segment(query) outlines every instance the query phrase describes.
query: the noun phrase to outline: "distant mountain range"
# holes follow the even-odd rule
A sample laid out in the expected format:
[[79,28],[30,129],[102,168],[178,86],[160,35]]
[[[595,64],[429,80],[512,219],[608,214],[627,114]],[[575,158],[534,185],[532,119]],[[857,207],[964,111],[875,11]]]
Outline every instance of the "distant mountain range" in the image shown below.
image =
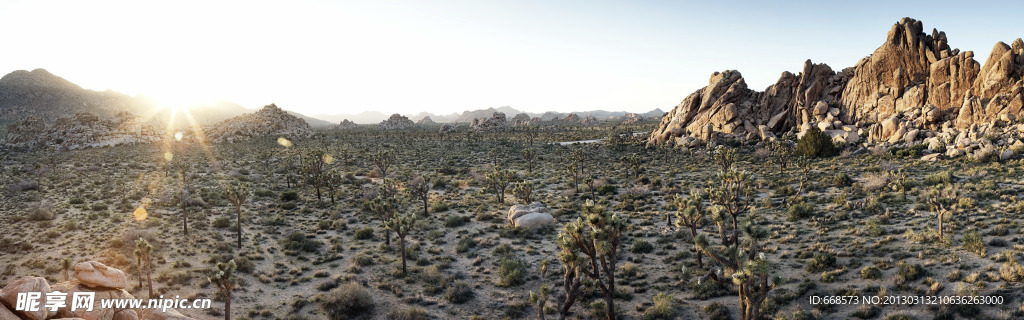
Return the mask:
[[[30,116],[37,116],[52,124],[57,118],[71,116],[78,112],[90,112],[104,118],[110,118],[123,110],[142,116],[157,128],[162,129],[168,126],[179,128],[190,126],[192,122],[186,117],[176,115],[170,124],[172,109],[160,109],[157,102],[145,96],[133,96],[109,90],[105,91],[88,90],[43,69],[36,69],[31,71],[17,70],[0,78],[0,127]],[[201,125],[211,125],[223,120],[258,111],[227,101],[215,101],[208,103],[194,105],[187,108],[194,121]],[[287,112],[306,121],[312,127],[331,127],[346,119],[359,124],[378,124],[391,115],[373,111],[367,111],[356,114],[322,114],[308,116],[292,111]],[[503,112],[510,118],[523,112],[507,106],[440,115],[424,112],[406,116],[415,122],[429,116],[436,123],[454,122],[467,123],[476,118],[488,118],[495,112]],[[544,120],[561,119],[573,113],[582,118],[592,115],[600,121],[624,116],[627,112],[611,112],[598,110],[567,113],[551,112],[539,113],[527,113],[531,118],[539,117]],[[664,113],[660,108],[640,115],[644,117],[661,117]]]

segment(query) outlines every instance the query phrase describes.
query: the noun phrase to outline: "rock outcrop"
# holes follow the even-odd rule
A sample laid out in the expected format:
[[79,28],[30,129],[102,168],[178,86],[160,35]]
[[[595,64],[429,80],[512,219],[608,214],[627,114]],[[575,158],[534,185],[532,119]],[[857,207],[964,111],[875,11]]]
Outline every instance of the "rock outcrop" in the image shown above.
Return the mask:
[[509,210],[507,216],[508,221],[516,227],[528,229],[536,229],[551,225],[554,223],[554,218],[548,211],[547,207],[537,201],[528,205],[517,204],[512,206]]
[[31,149],[50,146],[57,148],[71,150],[83,148],[111,146],[123,144],[148,143],[159,141],[160,136],[155,129],[140,117],[124,112],[116,114],[113,119],[106,120],[93,113],[85,112],[77,112],[74,117],[60,118],[56,119],[53,126],[48,127],[43,119],[38,117],[30,117],[9,125],[5,144],[11,147]]
[[1014,123],[1024,104],[1021,87],[1024,76],[1024,41],[1018,39],[1011,45],[997,43],[984,66],[975,61],[973,52],[951,49],[945,34],[934,29],[927,35],[920,21],[904,17],[891,28],[884,43],[869,56],[860,60],[855,66],[837,72],[824,64],[815,64],[808,60],[799,74],[784,72],[778,81],[763,91],[750,90],[738,71],[715,72],[710,78],[708,85],[691,94],[664,116],[649,138],[650,143],[673,141],[678,145],[695,145],[694,141],[709,142],[724,136],[755,140],[772,139],[778,135],[801,133],[812,128],[817,128],[830,135],[836,143],[915,143],[942,135],[952,138],[964,133],[974,136],[1002,125]]
[[[50,285],[44,278],[27,276],[12,281],[0,291],[0,320],[37,320],[74,318],[96,320],[132,319],[155,320],[193,320],[173,309],[150,309],[144,308],[136,309],[120,307],[108,308],[101,308],[102,301],[112,299],[137,299],[123,289],[126,284],[123,271],[109,267],[95,261],[89,261],[76,264],[75,279]],[[18,293],[37,292],[41,294],[38,311],[14,311],[7,308],[16,306]],[[46,293],[60,292],[65,299],[65,305],[53,311],[43,307],[47,298]],[[93,295],[92,308],[72,308],[72,298],[76,293],[87,293]],[[97,280],[103,283],[97,286]]]
[[622,123],[625,124],[629,124],[642,123],[646,122],[646,119],[642,116],[636,113],[626,113],[622,118]]
[[416,124],[420,126],[432,126],[436,125],[436,121],[435,123],[429,116],[427,116],[418,121]]
[[336,128],[339,129],[348,129],[355,128],[359,125],[347,119],[343,119]]
[[206,140],[217,142],[231,142],[244,140],[256,137],[273,136],[285,137],[291,140],[310,137],[313,135],[313,130],[306,121],[283,110],[274,103],[263,107],[255,113],[245,114],[222,121],[206,129],[204,133]]
[[478,118],[474,119],[471,125],[471,128],[476,131],[498,131],[505,130],[508,125],[506,121],[506,115],[501,112],[494,112],[490,118]]
[[380,125],[381,128],[387,130],[397,130],[410,128],[415,126],[414,122],[406,117],[396,113],[391,115],[387,120],[381,122]]
[[513,117],[511,121],[512,122],[512,126],[527,126],[531,124],[531,119],[529,115],[525,113],[520,113]]

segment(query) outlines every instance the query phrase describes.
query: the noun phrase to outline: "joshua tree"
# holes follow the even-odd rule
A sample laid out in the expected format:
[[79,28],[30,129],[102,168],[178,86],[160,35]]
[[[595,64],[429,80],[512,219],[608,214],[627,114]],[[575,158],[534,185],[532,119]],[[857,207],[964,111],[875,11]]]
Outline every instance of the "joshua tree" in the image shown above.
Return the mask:
[[605,208],[588,200],[581,213],[582,218],[578,218],[575,222],[567,224],[558,237],[566,239],[559,244],[568,246],[570,251],[581,253],[590,264],[577,269],[594,281],[604,296],[607,309],[607,319],[611,320],[615,318],[614,300],[615,290],[615,274],[617,255],[625,227],[625,221]]
[[512,170],[504,169],[499,165],[494,167],[492,171],[485,174],[486,178],[488,181],[488,188],[494,192],[497,198],[498,204],[504,204],[504,195],[506,190],[513,181],[516,180],[517,176]]
[[532,181],[521,181],[513,184],[511,191],[519,200],[525,204],[528,204],[532,202],[532,196],[534,189],[534,185]]
[[729,171],[733,166],[737,159],[736,151],[732,148],[727,148],[725,149],[721,149],[713,154],[714,162],[720,167],[721,171]]
[[385,149],[376,152],[375,154],[371,155],[371,160],[377,168],[379,175],[381,179],[387,179],[387,173],[389,169],[395,161],[395,155],[393,151],[389,149]]
[[582,164],[574,160],[569,160],[569,161],[565,168],[565,173],[569,178],[570,182],[574,188],[577,193],[580,191],[580,183],[583,177],[580,173],[581,168]]
[[63,274],[64,281],[69,281],[70,279],[70,270],[72,266],[71,260],[67,258],[63,258],[61,261],[61,267]]
[[304,181],[315,188],[318,202],[322,202],[321,188],[324,187],[326,181],[325,178],[327,162],[332,158],[322,149],[317,148],[309,152],[303,157],[300,169],[300,172]]
[[[710,181],[707,193],[708,197],[715,206],[712,210],[712,217],[715,221],[724,245],[732,245],[738,241],[740,231],[739,224],[739,215],[749,211],[753,202],[753,191],[750,185],[748,172],[732,169],[726,172],[720,172],[714,180]],[[731,237],[725,231],[727,224],[731,224]]]
[[406,184],[406,191],[414,198],[422,201],[423,207],[423,217],[427,216],[429,212],[429,193],[433,188],[433,184],[429,182],[422,176],[415,176],[410,182]]
[[236,209],[236,222],[237,244],[237,248],[241,248],[242,237],[241,218],[242,206],[247,200],[249,196],[249,189],[247,185],[239,183],[233,183],[226,186],[224,192],[224,198],[230,202]]
[[323,181],[328,193],[329,193],[332,204],[336,203],[335,200],[337,191],[339,190],[343,181],[343,177],[340,171],[336,169],[331,169],[325,173]]
[[234,274],[237,268],[235,260],[231,260],[227,263],[217,263],[216,267],[217,271],[212,276],[208,278],[209,282],[215,284],[224,296],[225,300],[225,320],[230,320],[231,301],[232,293],[234,289],[236,280]]
[[643,164],[641,157],[637,153],[633,153],[626,156],[621,157],[620,161],[624,164],[627,172],[627,176],[631,173],[634,178],[638,178]]
[[811,159],[805,156],[801,156],[796,159],[796,166],[800,169],[801,173],[799,189],[798,188],[797,194],[802,193],[805,189],[805,183],[809,180],[810,176],[810,172],[812,169],[812,164]]
[[906,194],[908,185],[907,180],[907,175],[902,168],[895,170],[890,172],[892,179],[893,186],[898,189],[901,193],[901,199],[906,200],[907,198]]
[[574,240],[567,232],[560,232],[557,237],[557,241],[560,251],[558,258],[562,264],[563,276],[562,284],[565,295],[559,307],[559,311],[560,319],[564,320],[568,315],[571,308],[581,294],[582,274],[581,268],[585,262],[585,258],[576,247]]
[[781,176],[789,163],[792,152],[792,147],[790,144],[777,140],[768,143],[769,156],[770,162],[779,165],[779,175]]
[[[762,251],[762,244],[768,237],[767,231],[755,225],[752,216],[746,216],[742,230],[745,239],[740,242],[738,229],[734,229],[732,238],[727,240],[724,235],[721,246],[713,248],[705,234],[698,234],[694,239],[694,244],[698,251],[707,255],[713,259],[717,266],[716,270],[711,270],[700,280],[711,279],[727,285],[732,284],[736,285],[740,303],[741,320],[753,320],[760,319],[760,307],[770,291],[781,281],[777,279],[769,282],[770,265]],[[724,234],[722,224],[727,213],[735,224],[739,214],[750,210],[750,206],[743,204],[749,201],[751,192],[748,186],[749,175],[733,170],[719,175],[720,185],[710,188],[709,193],[711,201],[718,213],[720,233]]]
[[550,295],[550,285],[545,284],[540,287],[539,293],[530,292],[530,301],[537,304],[538,312],[538,316],[539,320],[544,320],[545,318],[544,310],[547,303],[548,296]]
[[385,228],[385,244],[390,247],[390,228],[387,227],[397,212],[397,200],[395,196],[397,192],[397,188],[392,180],[385,180],[378,189],[377,196],[363,205],[364,210],[373,213]]
[[192,197],[191,177],[189,177],[188,168],[191,166],[182,160],[176,164],[176,171],[178,172],[179,188],[179,192],[176,198],[177,203],[181,209],[182,222],[183,232],[186,238],[189,236],[188,225],[188,217],[195,211],[195,207],[201,206],[201,201]]
[[[696,239],[699,228],[703,227],[705,220],[704,216],[705,214],[702,204],[702,196],[699,190],[693,189],[688,197],[683,197],[676,195],[673,202],[677,208],[675,214],[677,218],[676,222],[676,226],[680,228],[686,227],[691,235],[691,239]],[[702,252],[697,250],[697,259],[698,267],[703,269]]]
[[[145,265],[146,276],[149,289],[148,292],[151,299],[154,297],[151,275],[152,254],[153,246],[149,242],[141,238],[136,243],[136,247],[134,252],[137,258],[137,260]],[[141,275],[140,277],[140,287],[141,285]],[[141,271],[141,264],[140,269]]]
[[527,162],[528,168],[528,173],[532,175],[532,170],[537,154],[537,150],[533,148],[522,149],[521,154],[522,158]]
[[936,219],[938,224],[938,234],[940,242],[944,237],[944,220],[951,219],[956,209],[956,202],[960,193],[958,188],[950,186],[943,187],[939,186],[929,192],[925,199]]
[[390,230],[394,231],[399,241],[400,247],[400,253],[402,265],[402,274],[404,278],[407,274],[406,249],[405,240],[409,233],[414,229],[416,221],[416,214],[412,213],[407,214],[397,214],[387,221],[385,227]]

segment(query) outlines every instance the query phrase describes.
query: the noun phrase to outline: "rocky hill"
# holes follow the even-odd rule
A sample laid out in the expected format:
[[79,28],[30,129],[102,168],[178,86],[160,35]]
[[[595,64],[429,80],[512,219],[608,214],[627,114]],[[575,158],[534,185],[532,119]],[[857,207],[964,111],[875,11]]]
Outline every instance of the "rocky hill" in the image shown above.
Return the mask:
[[388,119],[381,122],[380,125],[381,128],[387,130],[397,130],[409,128],[414,127],[415,123],[407,117],[401,115],[396,113],[391,115]]
[[1013,122],[1022,109],[1021,79],[1024,74],[1024,41],[1018,39],[1011,45],[997,42],[983,67],[974,58],[974,52],[950,48],[946,33],[933,29],[930,34],[923,32],[923,22],[904,17],[892,27],[882,45],[855,65],[837,72],[827,65],[806,61],[800,73],[784,72],[778,81],[763,91],[749,90],[739,71],[729,70],[712,74],[708,85],[691,94],[662,118],[658,127],[649,137],[651,143],[661,143],[671,140],[701,141],[726,136],[753,139],[762,139],[789,132],[801,132],[817,126],[838,141],[854,143],[865,137],[868,142],[910,142],[943,136],[943,144],[954,144],[961,135],[983,137],[978,133],[1004,122]]
[[294,139],[313,136],[313,130],[307,122],[283,110],[274,103],[263,107],[255,113],[245,114],[220,122],[206,129],[205,134],[207,140],[217,142],[230,142],[264,136],[279,136]]
[[160,135],[151,125],[140,117],[124,112],[116,114],[112,119],[106,120],[93,113],[85,112],[78,112],[72,117],[63,117],[56,119],[53,125],[48,125],[40,116],[32,116],[12,124],[8,128],[4,143],[8,146],[19,149],[34,149],[46,147],[67,150],[71,150],[83,148],[110,146],[122,144],[147,143],[160,141]]
[[49,124],[61,117],[68,117],[80,112],[92,113],[103,118],[109,118],[123,111],[141,114],[140,110],[149,110],[154,106],[153,102],[143,98],[136,98],[113,91],[97,91],[87,90],[65,79],[52,74],[43,68],[30,71],[20,70],[12,72],[0,78],[0,120],[17,121],[36,116]]

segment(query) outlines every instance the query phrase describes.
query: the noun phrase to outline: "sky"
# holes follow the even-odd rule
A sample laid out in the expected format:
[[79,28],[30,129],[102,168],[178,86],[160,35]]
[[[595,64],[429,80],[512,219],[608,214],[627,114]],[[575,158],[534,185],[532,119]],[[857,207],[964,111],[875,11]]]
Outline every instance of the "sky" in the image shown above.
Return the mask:
[[951,47],[974,51],[982,63],[998,40],[1008,43],[1024,35],[1024,19],[1020,19],[1018,3],[974,1],[968,6],[958,2],[768,1],[488,1],[484,0],[268,1],[14,1],[0,0],[0,28],[4,45],[0,49],[0,73],[42,68],[86,88],[150,96],[166,106],[179,106],[225,99],[252,109],[269,103],[307,114],[350,114],[365,111],[412,114],[424,111],[439,114],[502,106],[533,112],[598,110],[647,111],[657,108],[669,110],[689,94],[705,85],[713,71],[740,70],[750,87],[759,91],[776,81],[783,71],[799,72],[805,60],[828,63],[835,71],[853,65],[880,45],[893,24],[906,15],[923,21],[927,33],[934,27],[946,32]]

